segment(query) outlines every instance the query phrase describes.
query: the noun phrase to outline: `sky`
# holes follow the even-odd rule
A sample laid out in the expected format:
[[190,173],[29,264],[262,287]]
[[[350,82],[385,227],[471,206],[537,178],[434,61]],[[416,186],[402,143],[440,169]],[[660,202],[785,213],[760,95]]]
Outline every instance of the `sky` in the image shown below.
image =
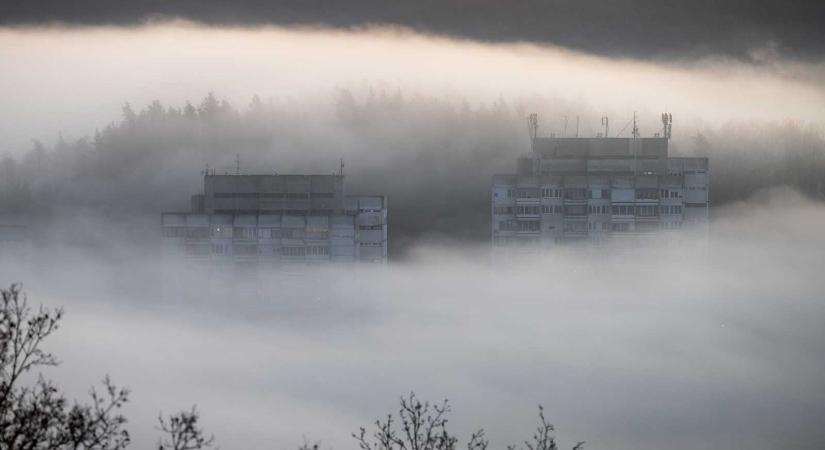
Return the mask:
[[27,25],[57,22],[69,24],[98,25],[132,25],[159,18],[180,18],[216,25],[238,25],[319,26],[349,29],[378,24],[409,27],[421,32],[492,42],[530,42],[556,45],[609,56],[626,56],[645,59],[690,55],[721,54],[745,60],[754,59],[753,49],[772,46],[801,59],[819,59],[823,53],[825,9],[821,2],[810,0],[788,1],[774,0],[686,0],[670,1],[648,0],[545,0],[425,0],[413,2],[389,2],[377,0],[315,0],[311,1],[289,0],[260,1],[256,0],[182,0],[171,2],[152,0],[135,0],[123,3],[100,0],[80,0],[69,3],[56,0],[33,0],[24,2],[5,2],[0,8],[0,23],[11,25]]

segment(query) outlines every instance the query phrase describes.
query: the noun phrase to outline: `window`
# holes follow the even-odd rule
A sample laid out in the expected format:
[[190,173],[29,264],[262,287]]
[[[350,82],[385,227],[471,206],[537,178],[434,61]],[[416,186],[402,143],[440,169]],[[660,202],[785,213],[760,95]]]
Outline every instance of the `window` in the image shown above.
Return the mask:
[[507,196],[508,198],[512,198],[513,196],[513,189],[507,189]]
[[305,256],[305,252],[306,252],[304,247],[280,247],[280,253],[282,256],[293,257],[300,257]]
[[236,239],[255,239],[256,235],[255,232],[255,228],[245,227],[235,227],[233,231],[233,237]]
[[538,206],[518,206],[516,209],[516,214],[521,215],[538,215],[540,210]]
[[611,230],[615,232],[628,232],[630,228],[630,224],[628,223],[612,223],[611,226]]
[[359,225],[359,230],[381,230],[383,226],[381,225],[361,225],[360,227]]
[[204,239],[209,237],[209,227],[186,227],[186,237],[196,239]]
[[586,205],[564,205],[564,214],[570,216],[582,216],[586,215],[587,209]]
[[329,253],[329,248],[326,246],[309,246],[306,250],[307,255],[314,256],[327,256]]
[[258,239],[268,239],[272,237],[272,229],[270,228],[258,228],[257,231],[257,235]]
[[565,190],[565,199],[572,200],[585,200],[588,195],[588,190],[584,188],[570,188]]
[[499,230],[504,231],[515,231],[517,228],[517,221],[515,220],[506,220],[504,221],[500,221],[499,224]]
[[611,196],[611,191],[608,189],[602,189],[601,192],[601,198],[604,199],[609,199]]
[[577,222],[564,222],[564,232],[569,233],[583,233],[587,232],[588,227],[588,223],[583,221]]
[[536,221],[519,221],[518,224],[518,230],[525,232],[534,232],[540,230],[540,222]]
[[659,193],[658,189],[648,188],[642,188],[636,190],[636,199],[650,200],[659,198]]
[[211,230],[211,236],[214,238],[232,238],[233,228],[228,225],[214,225]]
[[509,206],[495,206],[493,210],[494,214],[513,214],[513,208]]
[[233,245],[233,252],[235,255],[248,256],[257,255],[257,245]]
[[543,205],[545,206],[542,206],[542,213],[544,214],[548,214],[552,213],[552,207],[547,205]]
[[656,206],[652,205],[636,205],[636,215],[640,217],[653,217],[657,216],[657,210]]
[[[635,205],[612,205],[612,214],[617,215],[635,215]],[[656,208],[653,204],[648,206]]]

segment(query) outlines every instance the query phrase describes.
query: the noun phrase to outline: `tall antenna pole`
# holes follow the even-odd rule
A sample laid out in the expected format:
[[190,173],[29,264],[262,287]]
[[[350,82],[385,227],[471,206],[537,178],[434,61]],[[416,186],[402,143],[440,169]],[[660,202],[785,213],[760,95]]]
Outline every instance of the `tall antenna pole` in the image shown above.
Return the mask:
[[344,168],[345,166],[343,158],[341,158],[340,161],[340,176],[343,177],[344,175]]
[[578,138],[579,136],[579,125],[580,119],[579,121],[579,117],[577,114],[576,119],[576,132],[575,137]]
[[668,113],[662,113],[661,117],[663,126],[663,137],[667,139],[671,138],[672,119],[672,115]]
[[531,140],[535,139],[537,136],[538,121],[536,113],[533,113],[528,116],[528,127]]
[[633,120],[633,124],[632,135],[634,139],[638,138],[639,136],[639,129],[637,123],[637,111],[634,111]]
[[240,160],[239,153],[236,153],[236,175],[240,175]]
[[564,121],[564,127],[562,137],[566,137],[567,130],[568,126],[568,116],[564,115],[563,117]]
[[609,127],[609,119],[606,115],[601,118],[601,122],[604,127],[604,137],[606,138],[608,137]]

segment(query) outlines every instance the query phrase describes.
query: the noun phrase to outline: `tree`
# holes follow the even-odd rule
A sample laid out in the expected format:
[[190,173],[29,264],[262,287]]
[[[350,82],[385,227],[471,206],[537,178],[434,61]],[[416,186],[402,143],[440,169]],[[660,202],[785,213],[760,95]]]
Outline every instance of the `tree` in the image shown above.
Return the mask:
[[[397,421],[392,414],[388,414],[386,421],[377,420],[375,423],[376,429],[370,440],[364,427],[352,435],[358,442],[361,450],[455,450],[459,439],[447,431],[447,415],[451,410],[446,399],[440,404],[421,403],[412,392],[409,397],[400,399],[400,408]],[[539,406],[540,425],[533,437],[533,442],[525,441],[527,450],[557,450],[555,439],[551,433],[555,428],[545,418],[542,406]],[[468,450],[486,450],[489,443],[482,428],[471,435],[466,445]],[[582,450],[584,442],[578,442],[572,450]],[[515,450],[515,446],[508,446],[508,450]]]
[[41,367],[54,366],[58,364],[56,357],[42,349],[43,341],[57,330],[63,314],[61,309],[51,310],[41,307],[35,312],[29,307],[25,295],[21,294],[19,285],[12,285],[8,290],[0,290],[2,298],[0,302],[0,450],[123,450],[130,442],[128,431],[124,429],[126,418],[117,412],[128,400],[129,389],[118,389],[107,376],[103,381],[104,393],[100,395],[93,387],[90,392],[92,404],[74,403],[71,407],[55,385],[40,374],[34,384],[29,386],[23,384],[22,379],[25,374]]
[[199,415],[195,406],[193,406],[190,411],[182,411],[169,417],[167,421],[161,413],[158,418],[160,430],[166,435],[166,439],[159,440],[158,445],[158,450],[197,450],[211,447],[214,441],[214,436],[205,437],[204,430],[198,427]]
[[[539,412],[540,424],[532,438],[532,441],[525,441],[524,443],[527,450],[557,450],[558,448],[555,442],[555,437],[551,434],[554,430],[554,426],[546,420],[544,413],[543,406],[539,405]],[[580,440],[573,448],[573,450],[581,450],[585,442]],[[508,446],[508,450],[515,450],[515,446]]]

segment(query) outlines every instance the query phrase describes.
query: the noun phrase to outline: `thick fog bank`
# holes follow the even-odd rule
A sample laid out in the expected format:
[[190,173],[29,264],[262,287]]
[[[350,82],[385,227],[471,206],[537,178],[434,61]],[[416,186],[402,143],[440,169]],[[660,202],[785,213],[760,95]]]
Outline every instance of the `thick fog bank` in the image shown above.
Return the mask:
[[573,247],[542,257],[502,264],[491,262],[482,248],[416,248],[408,262],[375,269],[336,268],[263,277],[249,296],[250,285],[242,280],[235,291],[208,290],[211,280],[185,276],[186,270],[142,257],[102,262],[69,252],[14,265],[4,260],[1,281],[23,280],[32,301],[67,307],[66,323],[48,347],[65,362],[51,374],[73,394],[81,396],[89,384],[106,373],[134,390],[127,412],[136,447],[152,446],[155,439],[154,421],[159,410],[170,411],[198,403],[206,429],[216,434],[220,448],[295,448],[305,436],[333,449],[355,448],[349,433],[396,408],[396,397],[413,389],[425,399],[450,398],[455,406],[451,426],[465,437],[476,427],[485,427],[495,449],[520,441],[534,429],[536,403],[543,403],[563,445],[585,439],[593,449],[820,448],[824,445],[825,394],[821,387],[825,366],[820,354],[825,343],[822,262],[825,246],[821,233],[825,207],[788,190],[773,190],[717,211],[709,242],[690,236],[684,246],[605,252]]
[[[591,115],[597,125],[600,115],[610,115],[619,127],[636,111],[652,114],[653,121],[642,121],[642,134],[650,134],[658,128],[657,114],[667,109],[677,117],[677,127],[697,118],[714,122],[736,119],[786,120],[823,120],[823,61],[800,62],[784,58],[781,47],[766,47],[751,64],[709,54],[671,59],[664,62],[591,55],[554,46],[524,43],[494,44],[426,35],[392,28],[368,28],[350,32],[320,28],[238,27],[207,27],[184,22],[163,22],[134,27],[0,27],[0,59],[8,62],[0,74],[0,92],[6,100],[0,110],[0,145],[14,153],[31,139],[51,139],[60,131],[72,139],[91,134],[95,127],[102,128],[116,116],[124,102],[142,106],[156,99],[173,106],[196,100],[209,90],[239,105],[254,96],[304,103],[307,97],[339,87],[354,88],[383,84],[426,95],[466,97],[472,105],[504,99],[541,97],[552,100],[561,115]],[[554,111],[552,119],[558,130],[559,118]],[[310,114],[304,118],[310,124],[316,119]]]
[[[23,156],[0,158],[0,213],[28,217],[42,246],[57,243],[100,248],[123,244],[156,245],[159,234],[157,220],[161,211],[188,211],[190,195],[202,192],[202,172],[207,166],[217,173],[234,173],[238,157],[241,173],[334,173],[344,158],[347,193],[384,194],[389,200],[390,258],[401,258],[417,245],[436,242],[480,243],[489,240],[491,175],[514,172],[516,157],[530,149],[524,118],[530,110],[553,111],[539,128],[542,135],[565,133],[554,128],[561,111],[551,102],[500,101],[475,107],[454,98],[404,94],[401,90],[378,89],[361,95],[342,88],[319,104],[253,100],[248,107],[237,108],[210,94],[199,102],[167,108],[157,101],[142,109],[124,107],[121,119],[90,137],[74,141],[59,140],[52,146],[37,142]],[[710,158],[710,203],[715,207],[751,196],[760,189],[788,185],[816,199],[825,199],[825,131],[815,122],[731,121],[721,125],[699,124],[690,132],[683,128],[669,144],[673,156],[705,156]],[[581,119],[581,135],[592,135],[584,130],[599,119],[586,114]],[[567,136],[574,134],[575,120],[569,116]]]
[[[162,210],[187,210],[189,196],[201,190],[201,171],[234,172],[237,155],[243,173],[332,173],[344,158],[348,192],[385,194],[389,200],[390,256],[399,259],[415,246],[435,242],[481,243],[489,237],[489,187],[491,174],[513,172],[516,157],[530,148],[524,117],[533,111],[539,114],[539,135],[594,136],[602,132],[600,117],[610,116],[609,136],[630,136],[632,113],[637,110],[642,136],[658,133],[660,112],[669,110],[675,119],[671,154],[710,156],[712,206],[742,199],[765,187],[790,186],[816,198],[825,198],[825,108],[822,62],[787,61],[778,49],[764,53],[757,64],[710,56],[653,62],[595,56],[550,46],[484,43],[424,35],[405,30],[372,28],[349,32],[323,29],[208,27],[182,22],[164,22],[135,27],[36,27],[0,28],[0,60],[11,62],[0,73],[0,94],[6,100],[0,107],[0,214],[31,214],[47,236],[58,236],[76,246],[103,247],[111,234],[131,243],[153,243],[158,236],[154,222]],[[81,230],[71,226],[103,218],[113,222],[103,230]]]

